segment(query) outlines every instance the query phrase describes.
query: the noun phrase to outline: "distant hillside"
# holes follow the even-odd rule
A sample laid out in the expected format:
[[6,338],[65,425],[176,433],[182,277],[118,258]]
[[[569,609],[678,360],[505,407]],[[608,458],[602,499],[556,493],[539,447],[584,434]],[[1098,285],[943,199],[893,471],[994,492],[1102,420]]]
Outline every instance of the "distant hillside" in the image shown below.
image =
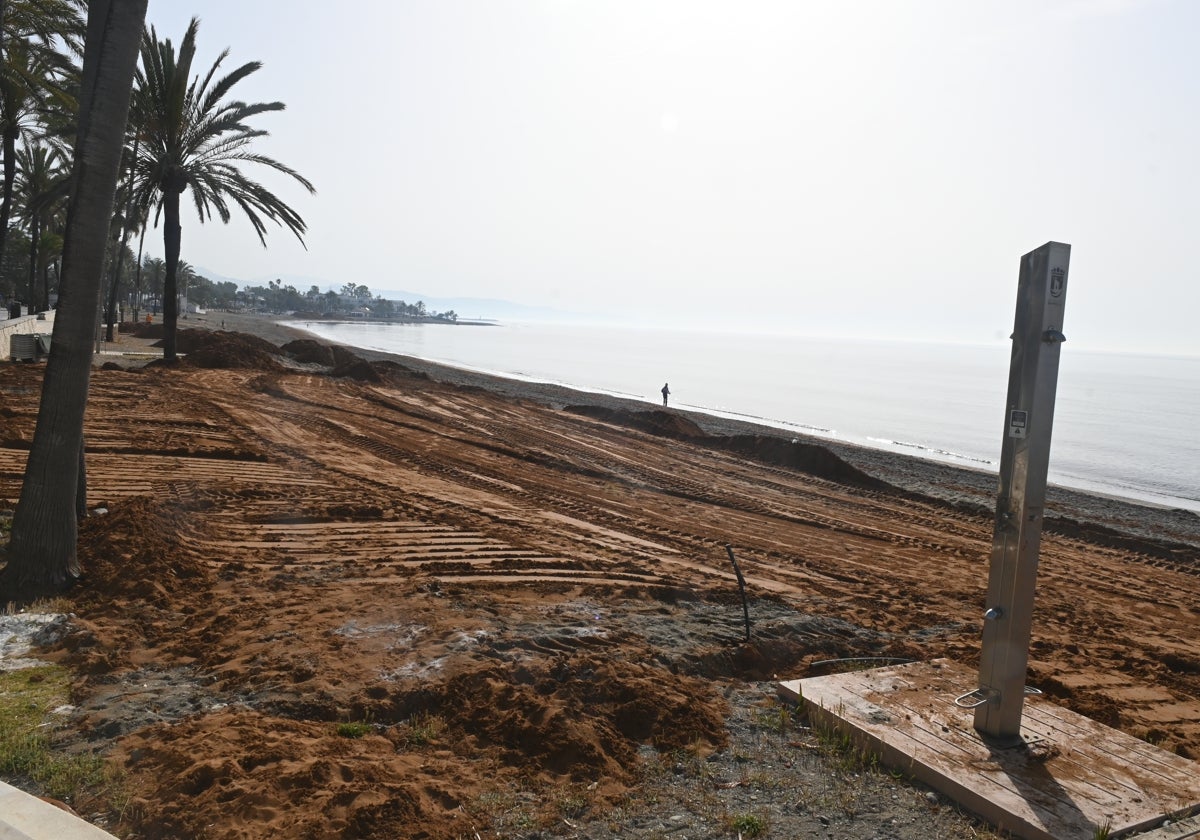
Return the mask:
[[[583,314],[545,307],[528,305],[500,299],[461,297],[443,297],[407,290],[376,288],[368,285],[373,295],[396,301],[404,301],[408,303],[424,302],[428,310],[439,312],[454,311],[462,320],[487,320],[578,321],[586,318]],[[226,276],[197,265],[196,273],[214,282],[233,282],[240,287],[263,286],[276,279],[303,292],[315,285],[323,292],[342,288],[318,278],[284,274],[247,279]]]

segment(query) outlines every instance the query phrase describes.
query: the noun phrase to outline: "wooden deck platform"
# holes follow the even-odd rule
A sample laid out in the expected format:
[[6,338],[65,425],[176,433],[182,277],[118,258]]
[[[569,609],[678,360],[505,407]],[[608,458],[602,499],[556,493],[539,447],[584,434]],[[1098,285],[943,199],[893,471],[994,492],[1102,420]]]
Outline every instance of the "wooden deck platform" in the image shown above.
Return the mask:
[[1200,810],[1200,765],[1072,712],[1038,696],[1026,697],[1022,721],[1023,744],[1013,748],[990,747],[973,727],[973,712],[955,706],[954,698],[976,688],[978,674],[944,659],[779,683],[783,698],[807,703],[812,721],[848,732],[889,766],[918,778],[1000,828],[1027,840],[1092,840],[1098,827],[1109,825],[1112,838],[1125,837],[1160,826],[1167,817],[1178,819]]

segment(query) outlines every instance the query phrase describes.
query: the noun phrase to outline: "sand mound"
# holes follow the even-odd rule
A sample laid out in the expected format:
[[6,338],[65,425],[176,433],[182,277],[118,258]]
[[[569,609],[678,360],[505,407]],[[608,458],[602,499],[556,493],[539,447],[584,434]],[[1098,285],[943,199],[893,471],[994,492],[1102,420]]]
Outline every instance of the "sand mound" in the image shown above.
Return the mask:
[[107,514],[89,517],[81,523],[78,546],[80,562],[84,572],[82,591],[78,597],[101,603],[120,598],[135,598],[153,601],[165,600],[184,591],[191,591],[211,578],[204,560],[185,548],[177,535],[197,532],[198,526],[193,515],[178,508],[163,506],[160,501],[144,496],[125,499]]
[[184,366],[213,369],[282,370],[278,360],[279,350],[277,346],[258,337],[242,333],[191,329],[179,330],[177,337],[177,350],[185,355],[181,362]]
[[682,440],[699,439],[707,436],[700,427],[680,414],[662,410],[640,411],[633,411],[586,405],[565,406],[564,411],[590,417],[606,422],[638,429],[659,436]]
[[428,380],[428,375],[417,373],[401,364],[389,360],[368,362],[343,346],[323,344],[311,339],[296,339],[279,348],[297,362],[304,364],[317,364],[333,369],[329,372],[336,378],[345,378],[362,382],[379,383],[389,379],[417,377]]
[[390,362],[369,362],[343,346],[334,345],[328,348],[332,352],[333,362],[333,368],[330,373],[335,378],[351,379],[359,382],[382,383],[387,375],[404,369],[401,365]]
[[269,355],[226,346],[215,346],[189,353],[181,360],[181,364],[188,367],[215,369],[237,369],[270,370],[282,369],[282,366]]
[[414,378],[428,381],[430,377],[425,373],[416,371],[402,364],[388,360],[372,361],[370,365],[375,372],[385,379],[393,378]]
[[[241,333],[200,329],[179,329],[176,338],[176,350],[184,356],[177,362],[182,367],[217,369],[243,369],[277,371],[284,369],[278,360],[280,350],[276,345],[255,336]],[[146,325],[139,337],[153,337],[162,333],[161,325]],[[164,361],[156,360],[145,366],[149,368],[164,366]],[[153,346],[162,347],[161,338]]]
[[582,656],[528,667],[482,669],[452,680],[447,689],[445,710],[450,722],[464,731],[465,743],[477,749],[496,749],[502,754],[504,763],[555,777],[564,775],[577,782],[589,782],[601,777],[624,783],[632,781],[629,769],[634,763],[639,743],[652,743],[663,752],[699,743],[715,746],[725,743],[724,703],[712,700],[711,688],[698,679],[666,674],[660,667],[596,656]]
[[340,367],[352,364],[356,362],[362,361],[361,357],[346,347],[341,345],[331,345],[329,348],[333,356],[333,363],[335,367]]
[[1195,546],[1167,541],[1152,540],[1129,535],[1100,524],[1081,522],[1065,517],[1047,517],[1045,524],[1048,529],[1058,534],[1112,548],[1140,553],[1174,562],[1200,570],[1200,550]]
[[383,381],[383,377],[374,369],[370,363],[360,358],[356,358],[356,360],[348,363],[338,365],[331,371],[331,375],[337,378],[351,379],[361,382],[379,383]]
[[345,378],[363,382],[379,383],[383,380],[368,362],[344,346],[338,345],[333,345],[328,348],[332,355],[332,362],[333,368],[330,374],[336,378]]
[[283,345],[280,349],[297,362],[308,364],[319,364],[324,366],[331,367],[335,364],[334,353],[330,347],[312,339],[297,339]]
[[[137,323],[139,324],[129,325],[128,330],[134,337],[145,339],[162,339],[165,333],[163,324],[159,323]],[[126,331],[126,324],[121,324],[122,331]]]
[[760,462],[800,470],[808,474],[845,484],[885,492],[896,491],[894,487],[861,471],[822,446],[766,435],[710,436],[692,421],[677,413],[660,410],[637,412],[598,406],[576,405],[565,407],[565,411],[640,430],[662,437],[699,442],[705,445],[751,457]]
[[896,491],[892,486],[854,467],[824,447],[794,440],[762,435],[738,435],[711,439],[707,442],[715,447],[751,457],[761,462],[800,470],[811,475],[844,484],[883,492]]
[[[190,514],[147,497],[132,497],[115,506],[108,514],[89,517],[81,523],[77,552],[83,575],[72,593],[79,612],[87,614],[92,621],[76,621],[77,629],[63,641],[73,665],[86,673],[107,672],[127,664],[132,651],[145,647],[147,639],[158,637],[171,622],[162,622],[162,613],[169,613],[181,598],[193,597],[209,588],[214,578],[204,558],[181,543],[179,534],[198,534],[199,527]],[[109,618],[117,621],[101,631]]]
[[138,837],[201,837],[211,832],[214,814],[221,814],[222,837],[395,837],[436,838],[462,836],[463,822],[446,816],[430,821],[425,815],[451,812],[477,795],[477,786],[460,776],[455,758],[448,759],[432,748],[414,748],[385,729],[354,739],[337,736],[334,725],[277,718],[244,709],[228,709],[209,715],[145,730],[123,744],[127,772],[138,781],[138,795],[127,810]]
[[[620,801],[637,781],[638,744],[653,743],[662,751],[717,747],[725,743],[727,706],[696,679],[665,674],[660,667],[616,661],[595,654],[549,662],[483,666],[460,675],[443,686],[417,692],[429,707],[391,720],[387,701],[367,711],[371,722],[362,738],[341,737],[334,720],[302,720],[242,707],[232,707],[137,731],[120,742],[120,757],[138,792],[131,823],[140,836],[201,836],[219,812],[225,836],[234,836],[240,826],[251,836],[346,836],[451,838],[463,836],[463,819],[479,806],[481,792],[506,779],[511,786],[538,791],[587,790],[593,804]],[[546,795],[545,807],[554,810],[554,796]]]

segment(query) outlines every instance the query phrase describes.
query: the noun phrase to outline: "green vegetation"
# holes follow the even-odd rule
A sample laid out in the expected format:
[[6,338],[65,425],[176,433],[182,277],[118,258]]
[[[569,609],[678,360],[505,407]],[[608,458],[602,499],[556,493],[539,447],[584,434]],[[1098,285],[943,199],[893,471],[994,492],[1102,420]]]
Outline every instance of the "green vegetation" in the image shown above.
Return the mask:
[[565,818],[577,818],[582,816],[587,812],[590,803],[587,796],[577,791],[567,791],[561,793],[555,800],[555,806],[561,816]]
[[5,266],[10,225],[17,219],[28,225],[24,240],[30,249],[0,280],[0,294],[40,304],[48,301],[49,265],[62,255],[54,250],[55,236],[63,230],[66,192],[34,176],[27,167],[33,157],[50,164],[52,156],[65,165],[50,165],[43,174],[66,169],[62,137],[73,135],[79,104],[72,92],[78,89],[82,71],[76,60],[81,53],[85,22],[82,5],[68,0],[12,0],[0,8],[4,50],[0,58],[0,141],[5,164],[0,199],[0,265]]
[[466,804],[466,809],[473,819],[490,826],[497,831],[497,836],[506,836],[506,831],[530,832],[537,829],[539,821],[534,811],[534,805],[540,798],[536,792],[525,790],[484,791],[475,801]]
[[879,755],[864,747],[860,747],[848,732],[834,728],[814,727],[813,731],[819,742],[823,752],[837,770],[843,773],[849,774],[867,771],[876,771],[880,769]]
[[85,789],[96,790],[110,786],[113,780],[106,771],[103,759],[94,753],[66,754],[55,750],[53,745],[54,721],[53,709],[68,703],[70,676],[65,669],[51,664],[27,669],[0,673],[0,777],[31,791],[70,801]]
[[371,724],[364,721],[354,721],[338,723],[336,729],[337,734],[342,737],[353,739],[361,738],[373,729]]
[[730,819],[730,829],[737,832],[742,836],[748,838],[757,837],[765,833],[767,826],[766,822],[763,818],[753,814],[746,813],[734,815]]
[[784,736],[791,730],[795,728],[795,707],[785,703],[777,703],[770,707],[758,710],[756,714],[756,722],[758,726],[768,731]]
[[413,715],[409,721],[409,729],[405,740],[411,745],[424,745],[435,741],[445,728],[445,720],[439,715],[422,712]]

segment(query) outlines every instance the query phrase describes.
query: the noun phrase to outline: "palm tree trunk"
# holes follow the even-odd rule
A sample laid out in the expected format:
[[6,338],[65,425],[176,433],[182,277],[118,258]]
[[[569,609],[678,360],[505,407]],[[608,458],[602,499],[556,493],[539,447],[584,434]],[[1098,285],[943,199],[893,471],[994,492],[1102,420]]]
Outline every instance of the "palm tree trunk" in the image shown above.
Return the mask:
[[181,247],[180,204],[180,193],[168,186],[163,195],[164,219],[164,259],[166,264],[163,295],[164,361],[170,363],[177,361],[177,330],[178,312],[177,289],[177,271]]
[[21,602],[62,591],[80,576],[76,547],[78,531],[77,512],[83,424],[92,359],[92,333],[102,277],[103,258],[112,211],[135,66],[148,0],[90,0],[73,179],[64,246],[62,276],[50,358],[45,371],[38,421],[12,526],[7,565],[0,574],[0,603]]
[[[11,187],[9,187],[7,195],[0,210],[3,222],[0,226],[0,264],[2,264],[7,240],[8,225],[9,215],[11,211]],[[7,0],[0,0],[0,63],[6,59],[4,29],[4,20],[7,14]],[[6,173],[9,165],[10,155],[15,155],[15,141],[12,151],[6,147],[3,152],[4,156],[4,165]],[[15,183],[15,158],[13,162],[14,168],[13,179]]]
[[76,490],[75,508],[77,521],[85,518],[87,514],[87,481],[86,472],[85,441],[81,434],[78,455],[78,466],[79,472]]
[[111,344],[114,340],[114,336],[116,312],[116,300],[118,288],[119,265],[114,265],[108,293],[104,308],[105,334],[104,341]]
[[123,250],[120,238],[114,240],[114,249],[117,253],[112,261],[113,265],[112,275],[110,279],[109,289],[104,309],[105,319],[105,341],[111,344],[114,340],[114,323],[116,316],[116,301],[119,284],[120,271],[122,266],[121,254]]
[[134,324],[137,324],[140,310],[141,294],[142,263],[144,239],[147,225],[143,220],[139,236],[139,247],[137,256],[134,289],[134,298],[132,310],[133,320]]
[[7,241],[16,171],[16,140],[19,134],[19,129],[15,122],[11,125],[6,126],[3,132],[3,176],[2,199],[0,199],[0,264],[2,264]]
[[40,237],[39,220],[35,215],[31,222],[31,231],[29,255],[29,295],[28,299],[31,312],[36,308],[37,292],[38,264],[38,256]]
[[133,213],[134,193],[134,180],[140,140],[140,134],[135,132],[134,142],[129,169],[127,190],[128,194],[124,211],[121,230],[120,243],[117,250],[111,288],[109,294],[107,308],[107,319],[108,323],[106,341],[113,342],[114,323],[116,312],[116,301],[127,243],[132,230],[131,218]]
[[51,284],[50,273],[51,263],[46,253],[44,247],[39,255],[39,259],[41,263],[41,278],[42,302],[40,307],[40,311],[49,311],[50,307],[50,290]]

